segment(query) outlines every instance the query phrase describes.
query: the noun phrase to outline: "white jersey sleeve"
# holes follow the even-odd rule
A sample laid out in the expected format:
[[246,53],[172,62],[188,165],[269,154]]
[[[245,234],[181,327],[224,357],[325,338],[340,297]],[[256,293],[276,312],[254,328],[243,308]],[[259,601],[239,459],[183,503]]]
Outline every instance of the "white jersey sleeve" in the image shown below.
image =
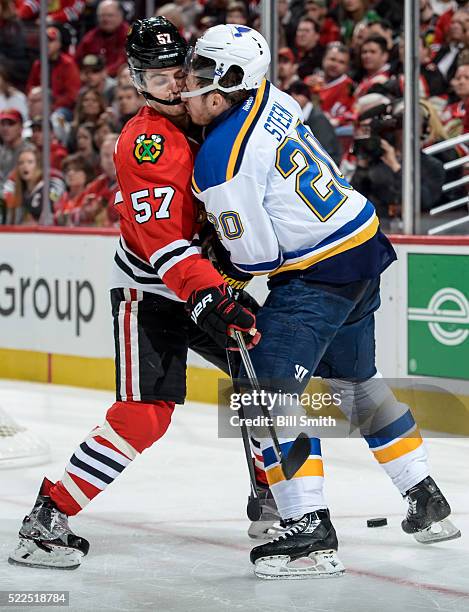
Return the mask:
[[[243,272],[254,274],[264,274],[273,271],[280,265],[281,259],[278,241],[269,216],[263,206],[265,191],[265,186],[259,183],[255,176],[240,172],[232,180],[212,187],[199,196],[206,208],[208,219],[214,226],[223,245],[231,254],[231,261],[233,265]],[[261,235],[263,240],[258,240]]]

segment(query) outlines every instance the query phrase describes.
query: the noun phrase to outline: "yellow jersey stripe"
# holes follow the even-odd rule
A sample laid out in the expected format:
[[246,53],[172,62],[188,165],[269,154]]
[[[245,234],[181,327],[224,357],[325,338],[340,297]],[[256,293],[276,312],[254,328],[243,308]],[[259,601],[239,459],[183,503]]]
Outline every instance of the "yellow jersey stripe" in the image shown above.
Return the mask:
[[379,224],[378,216],[374,215],[373,221],[362,231],[341,243],[329,249],[317,254],[311,256],[304,260],[289,264],[288,263],[283,265],[269,275],[272,276],[286,271],[297,270],[303,270],[314,264],[360,245],[372,238],[378,230]]
[[[310,476],[318,476],[323,477],[324,475],[322,459],[308,459],[292,478],[298,478]],[[266,470],[266,474],[269,486],[271,486],[285,479],[281,466],[278,465],[270,469]]]
[[227,181],[232,179],[234,175],[234,170],[243,140],[246,134],[255,118],[258,110],[262,102],[267,82],[265,78],[256,94],[255,101],[244,122],[237,136],[232,149],[228,163],[226,174],[226,179]]
[[198,186],[195,180],[194,173],[192,176],[192,187],[196,193],[201,193],[201,190]]
[[394,444],[381,450],[373,451],[373,453],[378,462],[382,464],[397,459],[418,448],[423,442],[423,441],[418,430],[413,434],[413,437],[404,438],[399,440]]

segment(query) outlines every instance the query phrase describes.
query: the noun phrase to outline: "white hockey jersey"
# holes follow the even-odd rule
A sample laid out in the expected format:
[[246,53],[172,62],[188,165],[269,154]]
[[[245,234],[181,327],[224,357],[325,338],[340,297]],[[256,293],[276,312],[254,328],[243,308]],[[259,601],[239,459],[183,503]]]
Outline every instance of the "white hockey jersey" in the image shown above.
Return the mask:
[[273,275],[296,270],[304,271],[320,262],[370,241],[378,232],[379,223],[373,204],[349,185],[333,161],[302,121],[301,109],[295,100],[264,79],[260,88],[249,99],[220,116],[209,127],[207,137],[196,158],[192,186],[196,197],[204,203],[209,219],[214,225],[223,244],[230,253],[232,263],[242,272]]

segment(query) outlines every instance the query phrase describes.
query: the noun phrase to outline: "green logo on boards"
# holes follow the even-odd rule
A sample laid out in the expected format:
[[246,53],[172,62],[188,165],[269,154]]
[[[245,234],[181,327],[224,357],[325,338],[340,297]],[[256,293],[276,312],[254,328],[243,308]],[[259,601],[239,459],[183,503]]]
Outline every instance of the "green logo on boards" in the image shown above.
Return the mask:
[[425,254],[408,254],[408,374],[415,374],[453,378],[469,379],[469,255]]

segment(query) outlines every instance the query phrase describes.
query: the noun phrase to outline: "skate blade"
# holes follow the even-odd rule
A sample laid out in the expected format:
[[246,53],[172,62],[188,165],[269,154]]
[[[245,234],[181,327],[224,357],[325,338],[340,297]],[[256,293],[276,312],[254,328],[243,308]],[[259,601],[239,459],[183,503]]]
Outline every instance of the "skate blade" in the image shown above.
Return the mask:
[[335,578],[344,575],[345,569],[334,550],[312,552],[308,557],[303,557],[292,562],[289,556],[284,555],[265,557],[258,559],[255,564],[254,572],[257,577],[268,580],[273,580]]
[[252,539],[271,540],[277,537],[286,530],[280,526],[280,521],[263,521],[261,520],[259,521],[252,522],[248,530],[248,536]]
[[461,531],[448,519],[446,518],[442,520],[434,523],[427,528],[419,532],[413,534],[416,541],[422,544],[429,544],[451,540],[461,537]]
[[46,547],[51,551],[48,552],[38,547],[33,540],[21,539],[18,546],[9,556],[8,561],[10,564],[43,569],[56,569],[71,570],[76,569],[80,566],[83,553],[71,548],[49,545]]

